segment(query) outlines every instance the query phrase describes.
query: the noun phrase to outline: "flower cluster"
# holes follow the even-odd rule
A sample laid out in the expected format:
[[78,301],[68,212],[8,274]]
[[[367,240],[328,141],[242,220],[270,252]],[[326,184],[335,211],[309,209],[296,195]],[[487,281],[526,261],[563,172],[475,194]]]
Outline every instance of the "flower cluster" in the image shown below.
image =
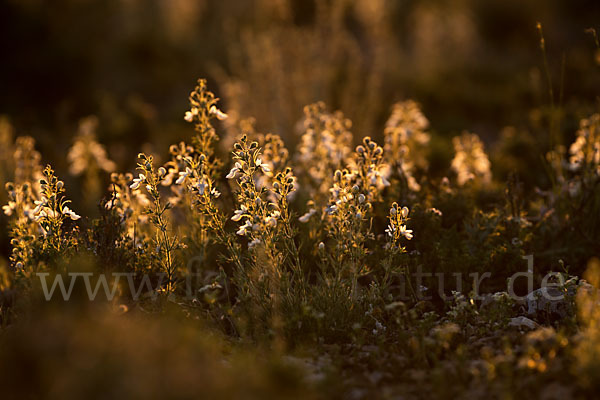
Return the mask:
[[491,165],[487,155],[484,150],[483,144],[476,134],[466,132],[461,135],[453,138],[453,144],[455,152],[455,156],[451,163],[451,167],[457,175],[457,181],[460,186],[465,185],[467,182],[474,181],[484,184],[490,183],[492,177],[490,169]]
[[36,198],[29,183],[19,184],[8,182],[6,188],[8,195],[8,204],[3,206],[3,212],[8,217],[11,224],[11,243],[13,248],[10,259],[14,267],[20,270],[27,264],[33,250],[31,244],[39,232],[39,226],[35,220],[33,211],[37,207],[35,203]]
[[390,184],[386,177],[384,172],[386,168],[383,156],[383,149],[368,136],[363,139],[363,144],[356,147],[354,159],[350,163],[352,172],[356,173],[357,183],[367,197],[367,201],[371,202],[380,200],[380,191]]
[[54,174],[54,172],[49,165],[43,171],[44,178],[40,182],[41,187],[40,196],[40,200],[35,201],[36,207],[32,212],[35,221],[39,224],[45,239],[45,245],[49,246],[52,250],[59,252],[72,244],[71,237],[64,235],[64,225],[66,220],[76,221],[81,218],[67,206],[71,200],[67,200],[64,195],[64,182],[58,179]]
[[74,176],[78,176],[89,170],[97,171],[101,170],[110,173],[116,169],[116,164],[108,158],[105,148],[101,144],[97,142],[96,133],[98,122],[97,118],[92,116],[82,119],[79,125],[79,130],[74,142],[67,155],[67,159],[70,164],[69,172]]
[[37,215],[33,211],[40,211],[38,208],[41,188],[40,183],[43,178],[42,169],[40,165],[41,155],[35,149],[35,139],[25,136],[17,138],[14,148],[14,182],[6,182],[6,188],[8,196],[7,204],[3,206],[3,212],[9,218],[11,229],[10,234],[12,247],[11,262],[16,269],[21,270],[24,266],[29,264],[33,251],[33,243],[37,236],[42,233]]
[[399,251],[403,252],[404,248],[402,247],[401,242],[403,239],[410,240],[413,238],[413,231],[406,228],[406,223],[408,220],[409,209],[405,207],[400,208],[396,202],[394,202],[391,207],[388,216],[389,224],[385,231],[387,235],[388,241],[385,248],[395,251]]
[[[185,192],[193,195],[193,199],[190,205],[194,210],[199,211],[201,216],[208,216],[213,215],[217,212],[215,201],[219,198],[221,193],[216,188],[216,184],[209,171],[210,167],[204,154],[191,154],[183,156],[181,160],[185,165],[185,169],[178,173],[178,177],[175,183],[180,188],[185,189]],[[167,175],[167,179],[171,179]]]
[[329,203],[325,210],[325,215],[327,229],[329,236],[333,238],[336,243],[338,250],[343,253],[362,248],[364,241],[370,236],[365,224],[372,206],[368,199],[368,193],[363,193],[360,186],[355,183],[355,175],[347,170],[338,170],[334,173],[333,180],[333,185],[330,189],[330,194]]
[[[54,174],[54,172],[49,165],[43,170],[44,178],[40,181],[41,189],[40,200],[35,201],[36,207],[33,211],[35,220],[40,221],[46,219],[61,222],[55,226],[60,226],[66,217],[76,221],[81,218],[66,206],[70,201],[65,199],[63,195],[64,191],[64,182],[59,180]],[[53,224],[48,224],[48,229],[44,229],[46,235],[58,229],[52,229]],[[46,226],[42,223],[43,228]]]
[[171,145],[169,149],[171,156],[171,160],[164,164],[163,168],[167,171],[161,181],[161,185],[169,187],[172,194],[168,201],[173,205],[184,204],[189,207],[191,204],[188,195],[189,191],[187,189],[189,181],[187,179],[191,174],[190,164],[189,160],[193,160],[197,159],[198,155],[193,147],[182,141],[178,144]]
[[42,178],[41,156],[39,152],[35,150],[35,141],[32,137],[26,136],[21,136],[16,139],[14,155],[15,170],[14,177],[15,184],[29,183],[33,185],[34,192],[37,192],[39,188],[39,182]]
[[211,122],[212,119],[225,120],[228,116],[217,108],[218,98],[211,92],[207,90],[206,80],[199,79],[196,87],[191,93],[189,97],[190,105],[190,110],[185,113],[184,119],[188,122],[193,123],[197,134],[193,139],[192,143],[197,152],[205,154],[209,159],[213,156],[213,143],[219,139]]
[[580,125],[575,142],[569,147],[569,169],[574,172],[581,172],[597,176],[600,176],[600,114],[594,114],[589,117],[580,121]]
[[165,186],[170,186],[178,183],[182,172],[186,171],[187,163],[185,158],[191,157],[194,152],[194,148],[182,141],[178,144],[174,144],[170,146],[169,151],[171,158],[164,166],[167,172],[161,184]]
[[233,158],[236,163],[227,176],[228,179],[235,179],[239,187],[237,196],[239,207],[231,219],[236,222],[243,221],[236,233],[243,236],[248,236],[251,240],[249,247],[253,247],[261,243],[269,244],[281,213],[276,204],[267,200],[268,189],[257,185],[257,179],[260,175],[271,171],[270,167],[260,159],[261,152],[257,142],[250,142],[245,134],[234,146]]
[[175,251],[183,247],[175,236],[170,234],[168,226],[168,221],[166,213],[173,206],[168,202],[163,204],[159,188],[167,173],[166,169],[163,166],[155,170],[152,156],[148,156],[141,152],[138,156],[139,160],[138,165],[139,174],[137,178],[134,178],[130,186],[130,190],[137,190],[143,186],[149,194],[151,201],[145,212],[156,229],[154,241],[156,248],[156,259],[162,272],[167,275],[167,285],[165,289],[168,294],[174,290],[176,281],[176,268]]
[[410,99],[406,101],[397,103],[393,106],[391,115],[387,121],[384,130],[384,135],[385,141],[384,148],[387,162],[391,168],[388,174],[397,173],[399,177],[406,180],[409,189],[416,191],[420,191],[420,186],[414,176],[416,168],[427,169],[427,162],[424,152],[424,146],[429,143],[430,136],[426,131],[430,123],[423,114],[418,104]]
[[351,121],[345,118],[341,112],[328,113],[324,103],[319,102],[304,107],[304,118],[303,125],[305,130],[298,148],[296,162],[304,180],[301,185],[320,207],[326,200],[323,196],[331,186],[331,178],[336,170],[343,168],[351,152],[352,136],[350,131]]
[[150,201],[147,196],[143,193],[139,187],[133,189],[129,186],[133,179],[132,173],[113,173],[111,176],[111,183],[109,188],[110,198],[105,204],[105,208],[115,211],[120,218],[122,224],[125,224],[125,231],[128,237],[132,239],[136,236],[140,236],[142,231],[140,228],[146,225],[148,221],[148,216],[142,212],[150,205]]
[[270,187],[272,186],[274,177],[279,173],[285,171],[289,166],[289,152],[280,136],[275,134],[269,133],[265,135],[259,135],[258,140],[259,146],[263,149],[262,154],[262,160],[268,167],[270,170],[263,175],[268,179],[264,182],[257,182],[259,186],[267,185]]
[[281,222],[287,238],[293,242],[293,236],[290,219],[289,198],[296,192],[296,178],[293,174],[291,167],[286,167],[284,171],[278,172],[274,179],[271,191],[275,198],[274,202],[279,213],[279,218]]
[[[214,156],[215,144],[219,139],[212,124],[212,119],[225,120],[228,116],[217,108],[218,98],[207,89],[206,81],[201,78],[189,97],[190,105],[190,110],[185,113],[184,120],[194,124],[196,134],[192,139],[192,146],[183,142],[170,146],[171,160],[163,166],[167,173],[161,184],[171,187],[173,195],[169,200],[173,205],[183,203],[190,207],[192,201],[189,196],[190,179],[193,175],[198,182],[199,172],[193,172],[194,168],[202,165],[202,174],[212,181],[216,179],[221,166],[221,161]],[[202,162],[198,159],[203,156]]]

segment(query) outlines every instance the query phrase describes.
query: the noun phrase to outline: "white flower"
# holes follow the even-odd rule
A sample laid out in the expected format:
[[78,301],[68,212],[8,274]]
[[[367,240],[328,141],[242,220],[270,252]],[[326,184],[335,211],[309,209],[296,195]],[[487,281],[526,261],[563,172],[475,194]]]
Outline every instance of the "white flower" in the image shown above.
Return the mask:
[[205,190],[208,185],[202,181],[202,182],[197,183],[195,187],[200,195],[203,195]]
[[237,173],[241,171],[242,170],[242,166],[240,162],[236,162],[234,166],[230,171],[226,177],[228,179],[232,179],[236,177]]
[[42,200],[38,200],[34,201],[34,203],[36,206],[33,211],[33,215],[34,213],[36,215],[40,213],[43,207],[45,207],[46,203],[46,201]]
[[241,220],[241,219],[247,212],[248,211],[246,206],[242,205],[241,205],[240,209],[234,211],[234,215],[232,216],[231,220],[236,221],[236,222]]
[[138,178],[134,178],[133,181],[133,182],[130,186],[131,189],[135,190],[139,188],[141,183],[143,183],[146,179],[145,175],[140,173]]
[[6,205],[2,207],[5,215],[10,216],[11,216],[16,208],[16,202],[10,201],[8,201],[10,202]]
[[215,115],[218,120],[224,120],[228,118],[228,115],[220,110],[214,105],[209,109],[209,113],[213,115]]
[[195,116],[198,115],[198,109],[195,107],[188,111],[186,112],[184,118],[184,120],[188,122],[192,122]]
[[246,234],[251,227],[252,229],[252,225],[250,221],[246,221],[246,222],[244,225],[240,226],[239,230],[235,233],[242,236],[246,235]]
[[176,181],[175,184],[178,185],[182,184],[184,182],[185,178],[192,174],[192,170],[188,167],[186,167],[186,170],[182,172],[179,172],[179,177]]
[[81,218],[80,216],[66,206],[64,206],[62,210],[62,214],[67,216],[73,220],[77,220]]
[[297,219],[301,222],[304,223],[308,222],[311,217],[316,213],[316,209],[312,208],[308,210],[309,211]]
[[265,165],[259,157],[256,161],[256,167],[262,169],[263,172],[266,173],[271,171],[270,167],[266,164]]
[[404,236],[407,240],[411,240],[413,237],[413,230],[406,229],[406,227],[405,225],[401,225],[400,228],[400,234]]
[[389,235],[387,236],[393,237],[395,232],[395,228],[391,225],[388,225],[387,229],[384,231]]

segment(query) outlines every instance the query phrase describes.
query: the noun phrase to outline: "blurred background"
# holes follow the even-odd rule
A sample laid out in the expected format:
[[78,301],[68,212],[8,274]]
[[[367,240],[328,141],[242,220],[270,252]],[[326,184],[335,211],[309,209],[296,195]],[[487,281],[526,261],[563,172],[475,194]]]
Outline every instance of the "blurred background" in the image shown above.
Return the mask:
[[421,103],[435,133],[447,138],[465,129],[479,133],[489,145],[506,126],[529,127],[550,103],[537,22],[543,23],[549,70],[557,101],[563,106],[565,132],[573,133],[577,119],[597,109],[600,83],[599,55],[588,27],[599,27],[600,2],[593,0],[567,0],[550,2],[543,0],[242,0],[1,0],[0,5],[0,113],[9,116],[17,135],[33,135],[46,162],[52,162],[60,174],[68,168],[64,155],[72,143],[80,119],[93,114],[99,118],[97,135],[121,170],[135,168],[135,156],[140,149],[166,154],[168,145],[189,137],[192,129],[183,120],[188,95],[199,76],[209,79],[209,86],[221,99],[222,109],[236,118],[254,116],[260,131],[279,133],[292,147],[297,141],[296,125],[302,114],[302,105],[323,99],[331,109],[341,109],[352,121],[355,138],[380,135],[393,102],[411,97]]

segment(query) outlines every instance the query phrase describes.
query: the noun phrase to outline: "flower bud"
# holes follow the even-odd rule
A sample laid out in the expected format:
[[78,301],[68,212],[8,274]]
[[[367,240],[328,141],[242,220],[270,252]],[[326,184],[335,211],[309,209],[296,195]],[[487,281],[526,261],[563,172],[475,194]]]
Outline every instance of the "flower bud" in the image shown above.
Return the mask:
[[409,213],[409,209],[407,207],[403,207],[401,211],[401,214],[403,218],[407,218],[407,217]]

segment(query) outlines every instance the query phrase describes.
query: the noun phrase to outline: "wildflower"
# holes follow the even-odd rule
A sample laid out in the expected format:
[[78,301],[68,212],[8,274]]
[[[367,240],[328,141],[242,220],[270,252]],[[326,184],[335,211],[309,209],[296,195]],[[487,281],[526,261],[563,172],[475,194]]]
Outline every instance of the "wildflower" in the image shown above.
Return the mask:
[[[69,170],[72,175],[77,176],[82,174],[87,171],[88,173],[93,175],[98,171],[113,172],[116,168],[116,164],[108,158],[105,148],[96,139],[96,132],[98,121],[96,117],[87,117],[80,121],[78,133],[67,155],[70,166]],[[93,179],[91,176],[87,179]]]
[[359,189],[364,192],[363,196],[367,202],[372,202],[380,199],[380,191],[385,187],[390,185],[385,173],[386,165],[383,158],[383,149],[368,137],[364,137],[362,145],[357,146],[354,158],[350,161],[349,166],[352,176],[356,177],[356,183],[353,189],[354,193],[358,193]]
[[[370,236],[370,228],[364,223],[372,207],[367,194],[363,192],[365,188],[355,183],[360,179],[357,174],[346,170],[336,170],[333,176],[333,185],[329,190],[330,194],[328,204],[324,209],[324,222],[328,236],[332,239],[335,245],[337,267],[340,271],[347,270],[352,278],[352,292],[356,295],[356,280],[365,264],[360,260],[367,255],[365,243]],[[362,194],[365,198],[364,202],[359,202]]]
[[335,170],[344,168],[352,152],[352,134],[350,130],[352,124],[350,120],[344,117],[343,113],[339,112],[329,113],[323,101],[304,107],[304,118],[303,123],[304,131],[297,151],[296,162],[302,174],[298,175],[302,178],[301,184],[318,209],[322,208],[327,202],[328,189],[332,187],[332,180]]
[[457,181],[459,185],[463,185],[470,181],[476,180],[484,184],[490,183],[491,179],[490,163],[488,157],[484,151],[483,144],[477,135],[465,132],[461,136],[453,137],[453,143],[455,151],[455,156],[452,162],[452,169],[457,173]]
[[[187,145],[183,142],[178,143],[180,144],[170,146],[169,151],[171,155],[171,160],[167,162],[164,166],[159,168],[159,177],[163,178],[161,184],[164,186],[171,186],[178,177],[181,171],[188,167],[188,163],[186,162],[186,158],[190,157],[194,151],[192,147]],[[161,169],[166,170],[166,174],[161,171]]]
[[33,201],[36,207],[32,212],[33,219],[38,223],[44,235],[46,243],[49,247],[56,251],[62,251],[65,247],[69,247],[73,244],[74,238],[70,235],[63,235],[63,224],[66,219],[77,220],[81,217],[73,212],[67,205],[70,201],[64,197],[64,185],[56,177],[49,164],[44,171],[44,178],[40,182],[41,191],[39,195],[40,200]]
[[384,145],[386,164],[384,171],[385,176],[389,177],[394,173],[406,181],[410,190],[419,191],[420,186],[415,178],[415,172],[419,169],[424,171],[427,167],[427,159],[425,153],[425,147],[431,138],[426,131],[430,123],[420,110],[420,106],[411,99],[394,105],[384,130]]
[[243,216],[247,215],[248,210],[246,206],[242,204],[240,207],[240,209],[234,211],[234,214],[231,219],[234,221],[240,221]]
[[583,172],[583,175],[600,176],[600,114],[592,114],[594,115],[580,121],[580,125],[575,142],[570,146],[569,151],[570,156],[568,166],[571,171],[576,172]]
[[141,172],[138,177],[129,188],[136,191],[143,182],[152,200],[144,212],[150,216],[150,220],[156,229],[154,243],[157,249],[156,254],[160,269],[167,275],[167,285],[166,290],[168,294],[174,289],[177,266],[174,260],[174,252],[184,247],[178,242],[177,238],[170,234],[167,220],[166,213],[172,206],[169,202],[164,203],[161,197],[158,187],[163,179],[155,168],[153,162],[153,157],[140,153],[138,156],[139,160],[138,164],[138,168]]
[[[145,177],[134,179],[132,173],[122,174],[113,173],[111,176],[111,182],[109,189],[111,196],[110,200],[106,202],[105,207],[109,210],[113,210],[121,219],[121,223],[125,225],[125,229],[127,236],[133,239],[135,237],[137,241],[142,236],[141,232],[148,222],[148,216],[142,212],[150,205],[150,201],[140,188],[140,184],[145,181]],[[131,184],[132,180],[137,181]]]
[[252,223],[248,220],[238,229],[239,230],[235,233],[242,236],[245,236],[250,228],[251,230],[252,228]]
[[256,163],[256,167],[261,169],[263,173],[266,173],[271,171],[268,165],[264,164],[261,160],[262,159],[258,158],[255,163]]
[[184,120],[191,123],[197,115],[198,115],[199,111],[197,107],[191,107],[193,108],[189,111],[186,111],[185,113]]
[[404,249],[400,244],[400,240],[404,238],[410,241],[413,237],[413,230],[409,229],[405,225],[408,219],[409,209],[406,207],[399,208],[398,204],[395,202],[391,206],[388,218],[389,224],[385,231],[388,238],[388,243],[386,247],[395,251],[399,250],[403,253]]
[[179,177],[176,181],[175,184],[177,185],[181,185],[186,178],[192,174],[192,170],[188,167],[186,167],[185,171],[179,172]]
[[228,118],[228,115],[220,110],[214,105],[212,105],[209,110],[209,112],[212,116],[213,115],[218,119],[222,121]]
[[307,223],[309,220],[317,211],[315,208],[310,208],[309,211],[297,219],[303,223]]
[[407,240],[411,240],[413,237],[412,230],[407,229],[405,225],[401,225],[400,228],[400,234],[406,238]]
[[75,221],[76,220],[80,219],[81,217],[73,211],[66,206],[64,206],[62,210],[62,214],[69,217],[70,219]]
[[[235,164],[227,177],[235,180],[239,188],[237,195],[239,209],[235,211],[231,219],[237,222],[244,221],[236,233],[242,236],[248,236],[251,244],[250,248],[254,247],[259,243],[263,244],[267,250],[267,255],[276,266],[281,262],[281,255],[277,249],[276,236],[283,232],[283,240],[288,241],[290,249],[296,245],[291,241],[292,231],[289,225],[289,215],[287,197],[293,189],[293,177],[290,167],[277,173],[271,188],[258,185],[258,182],[267,182],[264,178],[271,170],[268,165],[261,160],[261,152],[257,142],[249,140],[245,134],[234,146],[233,157]],[[268,199],[273,198],[273,202]]]
[[[189,98],[190,106],[190,110],[185,113],[184,119],[188,122],[195,123],[196,136],[192,140],[192,144],[196,152],[204,155],[212,161],[219,163],[212,159],[214,152],[213,144],[218,138],[212,125],[211,120],[215,118],[222,120],[228,117],[215,106],[219,99],[211,92],[207,88],[206,80],[199,79],[195,88],[190,94]],[[212,171],[208,174],[212,176]]]
[[138,177],[133,179],[133,183],[130,185],[130,189],[135,190],[139,188],[141,184],[145,182],[146,181],[146,177],[144,174],[140,173]]
[[2,207],[4,214],[8,216],[12,216],[17,207],[17,203],[14,201],[9,201],[7,205],[5,205]]
[[13,158],[15,167],[14,174],[14,184],[18,186],[29,185],[30,183],[33,187],[28,192],[32,198],[36,198],[40,190],[40,182],[43,177],[41,162],[41,154],[35,150],[35,141],[33,138],[26,136],[17,137],[14,149]]
[[240,162],[236,162],[234,166],[227,175],[226,178],[229,179],[234,179],[237,175],[237,173],[242,171],[243,170],[242,163]]

